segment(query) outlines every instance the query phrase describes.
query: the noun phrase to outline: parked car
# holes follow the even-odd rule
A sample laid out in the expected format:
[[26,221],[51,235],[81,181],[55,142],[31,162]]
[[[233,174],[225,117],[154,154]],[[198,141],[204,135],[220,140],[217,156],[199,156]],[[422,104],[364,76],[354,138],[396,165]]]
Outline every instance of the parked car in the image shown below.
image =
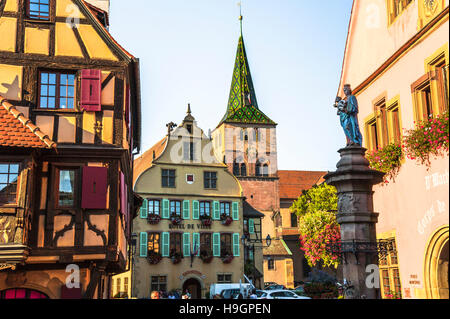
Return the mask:
[[268,287],[273,285],[277,285],[277,283],[275,282],[265,282],[264,284],[264,288],[265,290],[267,286]]
[[297,295],[294,291],[288,290],[267,290],[257,299],[312,299],[309,297],[301,296]]
[[220,295],[223,299],[236,299],[239,294],[241,293],[240,289],[223,289]]
[[251,288],[250,284],[246,283],[229,283],[225,284],[212,284],[210,287],[210,298],[212,299],[217,295],[221,295],[223,290],[230,289],[235,289],[239,290],[241,287],[245,290],[243,291],[247,291]]
[[286,290],[286,287],[282,285],[275,284],[267,286],[264,290]]

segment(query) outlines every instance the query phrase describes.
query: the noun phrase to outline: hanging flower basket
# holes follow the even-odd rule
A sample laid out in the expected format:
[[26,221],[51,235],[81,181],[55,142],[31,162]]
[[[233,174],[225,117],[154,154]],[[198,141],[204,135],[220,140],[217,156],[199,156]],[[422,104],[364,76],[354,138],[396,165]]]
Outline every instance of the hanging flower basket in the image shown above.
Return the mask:
[[173,215],[172,217],[171,215],[171,221],[173,225],[180,225],[182,223],[182,219],[181,217],[177,215]]
[[228,226],[233,222],[233,218],[232,220],[231,216],[226,215],[222,215],[221,218],[221,223],[226,226]]
[[235,257],[231,254],[229,255],[225,255],[227,256],[222,257],[222,260],[224,264],[228,264],[231,263],[234,258]]
[[201,216],[201,221],[203,226],[211,226],[212,224],[212,220],[210,216]]
[[213,257],[209,252],[203,251],[200,254],[200,258],[203,262],[203,263],[207,264],[211,263],[211,262],[213,258]]
[[155,214],[150,214],[152,215],[148,215],[148,223],[154,225],[158,224],[160,222],[161,218],[160,216]]
[[151,265],[155,265],[159,263],[161,261],[162,257],[163,256],[159,253],[151,252],[148,255],[148,260]]
[[179,264],[181,262],[182,258],[181,254],[177,253],[176,253],[171,256],[171,260],[173,264]]

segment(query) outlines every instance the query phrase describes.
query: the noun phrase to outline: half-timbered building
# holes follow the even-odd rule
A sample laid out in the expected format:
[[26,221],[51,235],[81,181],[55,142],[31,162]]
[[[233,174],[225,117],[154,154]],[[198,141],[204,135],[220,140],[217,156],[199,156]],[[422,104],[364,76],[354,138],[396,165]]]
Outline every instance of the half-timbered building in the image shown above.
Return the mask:
[[129,242],[136,198],[132,191],[133,156],[140,149],[140,101],[139,62],[113,39],[108,31],[108,17],[109,1],[57,0],[0,0],[0,298],[108,298],[110,275],[127,271]]

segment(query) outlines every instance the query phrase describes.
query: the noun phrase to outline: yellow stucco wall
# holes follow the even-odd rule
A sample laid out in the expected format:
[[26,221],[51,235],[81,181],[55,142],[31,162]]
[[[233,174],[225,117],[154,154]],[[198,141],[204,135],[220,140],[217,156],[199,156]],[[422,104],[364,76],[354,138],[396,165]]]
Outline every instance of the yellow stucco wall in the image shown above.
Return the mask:
[[25,28],[25,42],[24,51],[25,53],[40,54],[49,55],[49,36],[50,32],[49,29],[31,28]]
[[105,59],[109,60],[118,61],[117,57],[113,54],[111,50],[106,44],[100,37],[97,32],[92,26],[88,25],[79,25],[78,28],[82,39],[91,58]]
[[83,57],[81,49],[77,41],[73,31],[66,23],[56,23],[55,32],[56,36],[55,41],[55,54],[57,55],[66,56]]
[[2,64],[0,64],[0,95],[8,99],[13,100],[21,100],[22,74],[23,66],[17,66]]
[[1,46],[0,51],[6,51],[13,52],[15,51],[16,39],[16,18],[5,17],[1,17],[0,20],[0,32]]

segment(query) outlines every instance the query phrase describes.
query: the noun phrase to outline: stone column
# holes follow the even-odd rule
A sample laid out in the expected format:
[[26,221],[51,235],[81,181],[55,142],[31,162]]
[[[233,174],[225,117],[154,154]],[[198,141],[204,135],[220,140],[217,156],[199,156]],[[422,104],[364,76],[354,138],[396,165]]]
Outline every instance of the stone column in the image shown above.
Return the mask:
[[360,298],[375,299],[379,298],[379,289],[366,287],[366,279],[369,273],[366,273],[366,266],[373,264],[378,265],[376,247],[376,225],[378,218],[378,213],[373,212],[373,186],[383,181],[384,173],[370,169],[368,161],[365,157],[366,149],[358,146],[351,146],[339,150],[341,158],[337,165],[337,171],[329,173],[325,176],[326,183],[337,187],[338,199],[338,209],[337,220],[341,228],[341,241],[343,256],[343,277],[354,286],[354,298]]

